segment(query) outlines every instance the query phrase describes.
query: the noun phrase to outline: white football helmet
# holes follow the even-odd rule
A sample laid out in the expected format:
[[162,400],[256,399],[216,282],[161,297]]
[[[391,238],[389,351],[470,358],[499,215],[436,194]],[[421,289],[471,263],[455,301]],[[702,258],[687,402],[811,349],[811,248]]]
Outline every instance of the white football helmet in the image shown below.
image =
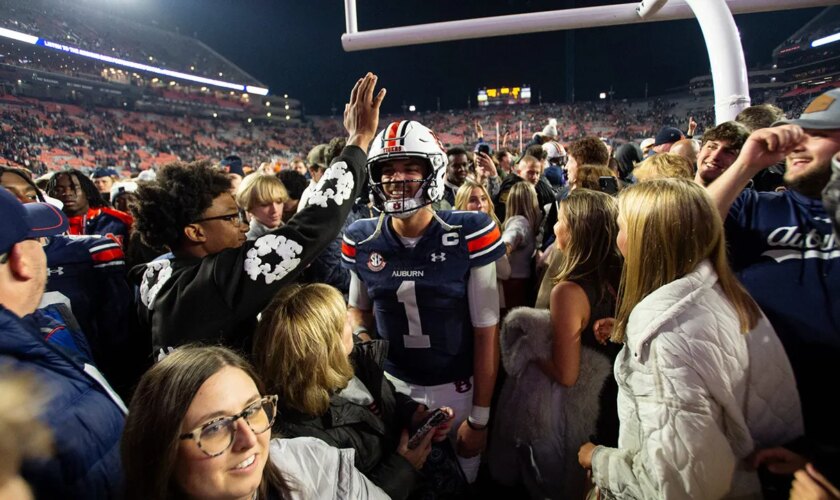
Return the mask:
[[[448,160],[444,149],[434,132],[415,121],[402,120],[391,123],[377,135],[370,147],[367,164],[371,193],[371,200],[375,207],[382,212],[400,218],[405,218],[415,213],[421,208],[441,199],[445,190],[444,179]],[[396,197],[387,193],[381,180],[383,164],[389,161],[410,158],[422,158],[429,167],[423,179],[412,181],[403,180],[386,183],[392,192],[411,192],[406,183],[419,183],[420,185],[415,194],[410,198],[404,196]],[[400,183],[403,186],[393,186]]]
[[561,166],[565,165],[567,158],[567,153],[563,145],[555,141],[550,141],[543,144],[542,149],[547,153],[547,159],[550,164],[555,164]]

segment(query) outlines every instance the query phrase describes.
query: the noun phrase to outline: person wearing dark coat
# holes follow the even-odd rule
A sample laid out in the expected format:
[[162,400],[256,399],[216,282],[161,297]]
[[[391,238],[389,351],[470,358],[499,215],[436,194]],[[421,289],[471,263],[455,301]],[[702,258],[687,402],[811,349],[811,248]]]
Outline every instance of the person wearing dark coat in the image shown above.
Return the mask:
[[27,459],[22,463],[21,475],[32,487],[36,498],[86,499],[115,498],[119,494],[122,478],[119,448],[126,410],[125,406],[100,373],[78,350],[68,349],[66,343],[44,340],[55,332],[42,332],[43,320],[34,314],[41,300],[47,276],[47,261],[43,248],[46,239],[67,230],[68,222],[57,208],[41,203],[21,204],[9,191],[0,188],[0,218],[5,222],[0,237],[0,367],[31,374],[48,397],[41,419],[53,436],[53,455],[45,459]]
[[254,339],[253,357],[258,371],[266,382],[269,391],[278,394],[279,414],[273,431],[287,437],[316,437],[335,447],[355,449],[355,466],[374,483],[395,499],[407,498],[422,482],[421,469],[431,449],[431,439],[445,440],[448,424],[431,431],[415,449],[408,448],[408,430],[417,428],[429,410],[396,390],[384,374],[383,366],[388,347],[387,342],[380,340],[354,343],[343,298],[337,290],[324,284],[290,285],[280,292],[262,314]]

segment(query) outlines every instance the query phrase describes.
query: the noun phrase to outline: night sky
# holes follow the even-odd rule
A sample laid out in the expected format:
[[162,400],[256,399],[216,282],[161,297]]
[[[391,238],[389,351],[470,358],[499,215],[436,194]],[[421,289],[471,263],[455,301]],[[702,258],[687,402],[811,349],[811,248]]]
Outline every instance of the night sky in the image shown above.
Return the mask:
[[[334,0],[86,0],[86,5],[118,10],[121,16],[171,29],[177,26],[182,34],[193,35],[270,87],[271,93],[301,99],[308,114],[330,114],[333,105],[341,111],[354,81],[366,71],[378,73],[381,84],[389,89],[384,111],[397,112],[403,103],[416,105],[420,111],[436,109],[438,97],[442,109],[465,108],[469,97],[474,105],[477,88],[531,84],[534,103],[540,94],[544,103],[565,100],[565,32],[553,32],[345,53],[339,41],[345,25],[343,2]],[[695,19],[575,31],[575,89],[577,100],[592,100],[612,86],[615,99],[643,97],[646,82],[651,96],[686,84],[691,77],[710,73],[708,57],[699,27]],[[624,3],[628,0],[486,0],[478,2],[435,0],[357,0],[359,30],[558,9]],[[821,9],[804,9],[736,16],[748,66],[771,63],[771,50],[819,13]]]

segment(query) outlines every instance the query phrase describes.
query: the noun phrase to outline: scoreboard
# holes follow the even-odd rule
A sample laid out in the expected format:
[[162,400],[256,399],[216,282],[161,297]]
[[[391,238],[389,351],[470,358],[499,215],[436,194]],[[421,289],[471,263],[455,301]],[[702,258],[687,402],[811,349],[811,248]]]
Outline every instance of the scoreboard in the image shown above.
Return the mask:
[[487,88],[478,89],[477,102],[479,106],[509,105],[518,104],[530,104],[531,100],[531,90],[529,86],[515,87]]

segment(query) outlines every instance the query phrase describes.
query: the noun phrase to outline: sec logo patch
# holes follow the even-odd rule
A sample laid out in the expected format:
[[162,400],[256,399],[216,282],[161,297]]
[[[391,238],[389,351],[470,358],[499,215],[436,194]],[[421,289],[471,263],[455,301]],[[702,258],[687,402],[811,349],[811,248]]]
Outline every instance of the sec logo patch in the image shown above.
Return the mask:
[[370,270],[374,272],[379,272],[385,267],[386,263],[384,259],[380,254],[374,252],[370,254],[370,256],[367,265]]

